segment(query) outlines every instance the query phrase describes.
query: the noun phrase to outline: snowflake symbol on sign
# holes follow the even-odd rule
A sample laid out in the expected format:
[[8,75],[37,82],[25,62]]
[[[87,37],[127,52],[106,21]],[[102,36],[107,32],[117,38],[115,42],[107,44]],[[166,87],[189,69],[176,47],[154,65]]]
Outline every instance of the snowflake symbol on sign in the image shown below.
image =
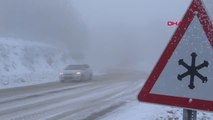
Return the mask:
[[204,75],[202,75],[197,71],[205,67],[208,67],[209,64],[208,61],[205,61],[201,64],[197,66],[195,66],[195,62],[197,54],[194,51],[191,55],[192,57],[192,61],[191,66],[190,66],[183,61],[183,59],[181,59],[178,61],[179,65],[181,65],[185,67],[188,71],[182,74],[178,74],[177,78],[181,81],[183,78],[189,75],[190,75],[190,84],[187,86],[191,89],[194,89],[195,88],[194,83],[194,77],[196,76],[201,79],[203,83],[206,83],[208,80],[208,78],[203,76]]

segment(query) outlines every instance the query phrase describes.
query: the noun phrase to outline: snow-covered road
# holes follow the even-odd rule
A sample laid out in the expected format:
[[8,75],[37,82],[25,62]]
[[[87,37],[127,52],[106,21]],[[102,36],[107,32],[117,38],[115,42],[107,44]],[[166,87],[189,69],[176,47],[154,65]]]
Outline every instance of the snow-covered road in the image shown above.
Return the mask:
[[0,90],[0,120],[63,120],[93,120],[101,118],[105,115],[122,106],[126,104],[129,99],[126,99],[134,93],[138,94],[138,89],[141,85],[143,77],[142,75],[134,74],[115,74],[96,76],[93,81],[64,83],[57,82],[18,88]]
[[[142,86],[145,81],[143,75],[136,73],[124,73],[112,74],[113,73],[103,75],[95,76],[94,80],[90,81],[78,82],[62,83],[58,82],[50,83],[18,88],[6,89],[0,91],[0,120],[182,120],[182,108],[170,107],[168,106],[156,105],[145,103],[139,103],[137,100],[137,96]],[[198,120],[213,120],[213,114],[208,112],[198,111]]]

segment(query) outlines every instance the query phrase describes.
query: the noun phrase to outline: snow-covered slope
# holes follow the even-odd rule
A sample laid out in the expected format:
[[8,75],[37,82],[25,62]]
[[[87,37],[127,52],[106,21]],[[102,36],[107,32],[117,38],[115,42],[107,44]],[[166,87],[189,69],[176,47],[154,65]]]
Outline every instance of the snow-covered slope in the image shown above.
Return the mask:
[[60,70],[68,64],[72,63],[72,59],[65,53],[60,49],[53,46],[42,43],[40,43],[28,41],[18,39],[6,38],[0,38],[0,89],[3,88],[26,85],[45,82],[50,81],[58,80],[58,74]]

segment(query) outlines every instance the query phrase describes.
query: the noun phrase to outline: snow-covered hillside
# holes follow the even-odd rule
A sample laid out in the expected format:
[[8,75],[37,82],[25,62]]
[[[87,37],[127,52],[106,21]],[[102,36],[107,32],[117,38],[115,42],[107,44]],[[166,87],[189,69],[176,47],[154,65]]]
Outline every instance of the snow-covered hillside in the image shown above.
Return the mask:
[[59,71],[67,65],[73,62],[71,58],[65,53],[60,49],[53,46],[42,43],[40,43],[28,41],[18,39],[6,38],[0,38],[0,89],[5,88],[17,86],[21,86],[26,85],[58,80],[58,75]]

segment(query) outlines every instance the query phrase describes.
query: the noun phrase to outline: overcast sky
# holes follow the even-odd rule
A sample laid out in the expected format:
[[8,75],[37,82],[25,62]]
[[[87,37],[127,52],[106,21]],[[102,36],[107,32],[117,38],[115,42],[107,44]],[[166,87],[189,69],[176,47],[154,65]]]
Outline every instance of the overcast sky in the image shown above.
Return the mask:
[[167,21],[180,21],[189,5],[192,0],[72,0],[72,5],[77,11],[80,16],[85,23],[88,29],[90,36],[90,50],[87,54],[89,59],[91,59],[91,62],[98,62],[93,59],[97,59],[100,63],[104,61],[107,66],[113,66],[117,64],[128,65],[136,65],[140,64],[142,68],[143,67],[150,70],[154,66],[170,38],[172,34],[176,28],[175,26],[171,27],[167,27]]
[[76,13],[69,0],[0,0],[0,37],[11,37],[20,38],[25,40],[29,40],[42,42],[46,42],[52,44],[60,46],[61,48],[65,48],[72,52],[73,57],[78,58],[84,58],[84,49],[86,42],[85,37],[86,39],[85,25],[81,21]]
[[68,47],[74,57],[80,60],[80,59],[96,68],[101,67],[128,66],[138,66],[145,70],[150,70],[155,64],[170,38],[176,27],[175,26],[171,27],[167,26],[167,21],[180,21],[189,5],[191,0],[0,0],[0,37],[15,37],[22,38],[27,40],[42,41],[59,44],[63,47],[64,46]]

